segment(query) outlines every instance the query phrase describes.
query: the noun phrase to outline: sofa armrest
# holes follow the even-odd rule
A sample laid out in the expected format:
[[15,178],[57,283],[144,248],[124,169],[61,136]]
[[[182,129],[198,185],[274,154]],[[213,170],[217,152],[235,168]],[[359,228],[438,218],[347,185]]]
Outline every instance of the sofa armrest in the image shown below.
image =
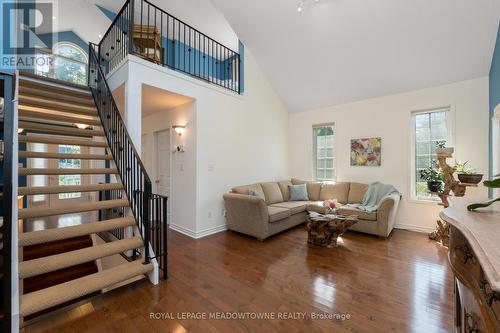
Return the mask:
[[397,210],[400,200],[400,194],[392,194],[383,198],[379,204],[377,212],[377,224],[378,234],[384,237],[388,237],[394,227]]
[[260,239],[265,239],[267,236],[269,217],[268,212],[268,207],[263,199],[255,196],[231,193],[227,193],[223,195],[227,214],[228,229],[254,236]]

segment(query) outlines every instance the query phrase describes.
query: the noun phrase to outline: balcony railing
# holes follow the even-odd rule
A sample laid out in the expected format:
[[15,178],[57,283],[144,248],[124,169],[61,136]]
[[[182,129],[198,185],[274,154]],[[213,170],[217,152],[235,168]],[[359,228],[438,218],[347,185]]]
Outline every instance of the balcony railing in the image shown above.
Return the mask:
[[127,0],[101,41],[98,48],[100,64],[106,74],[113,70],[125,59],[128,54],[132,54],[169,68],[217,85],[235,92],[240,93],[240,55],[234,51],[166,12],[146,0]]

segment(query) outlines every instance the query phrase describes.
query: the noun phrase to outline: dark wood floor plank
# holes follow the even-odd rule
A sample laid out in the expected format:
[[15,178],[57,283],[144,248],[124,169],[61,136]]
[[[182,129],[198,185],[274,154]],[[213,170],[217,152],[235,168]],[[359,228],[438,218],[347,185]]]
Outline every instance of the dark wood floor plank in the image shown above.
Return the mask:
[[[65,316],[59,314],[49,315],[25,328],[25,332],[72,332],[76,326],[78,332],[306,332],[450,332],[453,325],[453,277],[447,261],[447,252],[427,239],[426,235],[398,230],[387,240],[352,232],[346,233],[339,242],[340,247],[332,249],[308,247],[306,230],[300,226],[261,242],[237,233],[227,232],[196,240],[172,231],[169,236],[169,280],[153,287],[148,281],[141,281],[97,297],[91,300],[81,312],[71,308]],[[176,317],[181,313],[206,313],[212,312],[267,313],[290,312],[350,314],[350,320],[322,320],[318,319],[276,320],[199,320]],[[151,312],[172,314],[174,319],[150,319]]]

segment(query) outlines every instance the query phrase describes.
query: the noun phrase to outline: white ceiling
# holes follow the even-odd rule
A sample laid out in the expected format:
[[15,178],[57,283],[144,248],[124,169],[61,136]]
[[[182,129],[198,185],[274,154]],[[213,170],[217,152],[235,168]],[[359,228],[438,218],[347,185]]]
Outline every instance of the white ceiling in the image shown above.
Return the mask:
[[50,32],[72,31],[85,41],[99,42],[99,34],[104,34],[111,23],[108,18],[97,8],[91,0],[53,0],[53,13],[49,14],[45,13],[44,19],[52,19],[54,16],[51,29],[47,30],[40,28],[36,29],[37,34],[49,33]]
[[484,76],[488,75],[500,16],[500,0],[323,0],[318,4],[310,4],[300,15],[296,10],[297,2],[292,0],[213,0],[239,37],[248,47],[268,77],[278,93],[292,112],[305,110],[402,92]]
[[[190,97],[172,92],[148,85],[144,84],[142,86],[142,97],[141,104],[143,117],[159,112],[167,112],[172,109],[185,104],[194,102],[194,99]],[[113,91],[113,96],[120,112],[123,114],[125,110],[125,84],[123,84]]]

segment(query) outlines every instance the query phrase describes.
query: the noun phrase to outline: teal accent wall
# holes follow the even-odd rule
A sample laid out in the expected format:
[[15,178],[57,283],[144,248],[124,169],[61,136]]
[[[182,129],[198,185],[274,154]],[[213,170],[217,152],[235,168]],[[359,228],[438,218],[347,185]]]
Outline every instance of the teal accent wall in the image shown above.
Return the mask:
[[101,10],[106,17],[112,21],[116,18],[117,14],[101,6],[97,5],[95,6],[100,10]]
[[81,48],[88,54],[88,43],[83,40],[77,35],[72,31],[64,31],[62,32],[49,33],[43,34],[39,34],[38,37],[48,48],[52,48],[55,43],[62,42],[70,42],[77,45]]
[[[492,130],[492,121],[491,121],[495,107],[500,103],[500,25],[497,34],[496,44],[494,52],[491,66],[489,76],[489,132],[489,177],[491,178],[493,175],[493,153]],[[490,188],[489,192],[489,196],[492,197],[492,191]]]

